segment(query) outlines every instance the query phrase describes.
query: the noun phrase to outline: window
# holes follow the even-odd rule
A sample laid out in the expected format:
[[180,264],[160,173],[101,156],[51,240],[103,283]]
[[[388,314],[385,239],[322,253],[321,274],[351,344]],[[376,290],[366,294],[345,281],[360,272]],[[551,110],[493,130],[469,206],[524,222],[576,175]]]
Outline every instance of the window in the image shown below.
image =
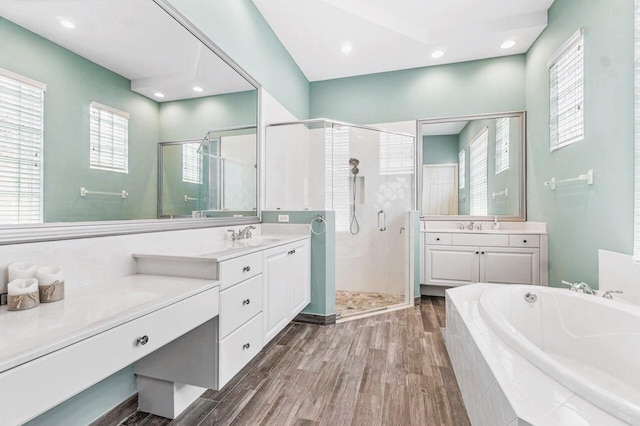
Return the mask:
[[584,40],[582,28],[553,56],[549,63],[550,75],[550,150],[553,151],[584,139]]
[[501,118],[496,120],[496,157],[495,174],[498,174],[509,169],[509,156],[510,134],[510,118]]
[[128,126],[129,114],[101,104],[93,101],[90,106],[90,168],[95,169],[124,173],[128,173]]
[[199,144],[191,143],[182,144],[182,157],[183,163],[182,178],[183,182],[199,184],[202,184],[202,157],[198,152]]
[[487,166],[488,154],[487,156],[488,140],[488,130],[486,127],[478,134],[470,144],[470,214],[476,216],[486,216],[488,209]]
[[635,18],[634,45],[635,49],[634,58],[634,74],[635,114],[635,191],[634,196],[635,200],[634,217],[634,260],[640,264],[640,0],[635,0]]
[[351,183],[353,182],[349,164],[349,136],[350,128],[344,126],[340,127],[334,126],[331,130],[325,132],[325,144],[327,151],[325,151],[326,158],[325,163],[327,168],[326,172],[327,180],[326,194],[327,200],[331,200],[333,209],[336,216],[336,232],[345,232],[349,231],[352,187]]
[[7,71],[0,69],[0,224],[17,224],[42,223],[42,166],[44,99],[45,85]]
[[459,152],[459,189],[463,189],[465,188],[466,166],[466,157],[465,150],[463,150]]
[[414,170],[414,143],[411,137],[398,134],[388,133],[380,133],[380,173],[383,175],[389,175],[412,174]]

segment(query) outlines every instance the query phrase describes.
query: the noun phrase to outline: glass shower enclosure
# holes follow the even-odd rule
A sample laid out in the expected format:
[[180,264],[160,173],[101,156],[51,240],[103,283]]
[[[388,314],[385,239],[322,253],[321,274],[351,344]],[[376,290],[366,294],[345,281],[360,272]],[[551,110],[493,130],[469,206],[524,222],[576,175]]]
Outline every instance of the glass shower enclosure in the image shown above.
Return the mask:
[[415,138],[410,135],[321,119],[267,126],[265,150],[265,210],[335,210],[336,315],[341,318],[410,303],[412,299],[410,248],[411,212],[413,205],[415,162]]

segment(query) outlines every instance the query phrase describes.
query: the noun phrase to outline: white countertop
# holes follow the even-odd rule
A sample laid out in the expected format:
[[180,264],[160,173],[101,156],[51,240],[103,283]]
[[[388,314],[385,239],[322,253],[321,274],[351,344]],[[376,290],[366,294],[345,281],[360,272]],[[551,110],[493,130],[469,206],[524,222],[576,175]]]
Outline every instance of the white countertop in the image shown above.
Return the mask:
[[478,234],[520,234],[524,235],[535,234],[547,234],[539,230],[521,229],[499,229],[495,230],[491,229],[475,230],[471,230],[463,229],[465,230],[455,229],[421,229],[421,232],[426,233],[455,233]]
[[[499,222],[499,229],[493,229],[493,221],[472,221],[476,225],[482,224],[485,229],[481,230],[471,230],[467,229],[470,221],[420,221],[420,230],[424,233],[458,233],[481,234],[547,234],[547,224],[543,222],[526,221],[520,222]],[[458,225],[462,223],[466,229],[459,229]]]
[[205,253],[199,252],[188,252],[183,250],[174,252],[164,249],[160,252],[138,253],[132,254],[136,258],[149,258],[173,260],[181,260],[186,259],[213,262],[221,262],[238,257],[286,244],[310,238],[309,234],[270,234],[253,237],[249,239],[234,241],[227,241],[222,245],[214,247],[209,251]]
[[23,311],[8,311],[5,305],[0,310],[0,372],[4,371],[52,352],[170,305],[217,286],[219,282],[212,280],[145,275],[133,275],[127,277],[89,286],[67,290],[65,299],[58,302],[41,304],[36,308]]

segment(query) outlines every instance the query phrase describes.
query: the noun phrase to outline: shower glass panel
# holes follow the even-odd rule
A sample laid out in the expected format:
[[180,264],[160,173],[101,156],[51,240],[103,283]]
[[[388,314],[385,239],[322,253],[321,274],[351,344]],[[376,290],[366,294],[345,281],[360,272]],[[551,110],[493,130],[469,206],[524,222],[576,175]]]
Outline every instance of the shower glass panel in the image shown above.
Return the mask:
[[411,230],[410,213],[413,203],[413,185],[415,141],[412,136],[324,120],[312,120],[303,122],[267,126],[265,160],[266,210],[334,210],[336,220],[335,258],[336,270],[336,313],[341,317],[384,309],[396,305],[409,303],[410,253],[409,235]]

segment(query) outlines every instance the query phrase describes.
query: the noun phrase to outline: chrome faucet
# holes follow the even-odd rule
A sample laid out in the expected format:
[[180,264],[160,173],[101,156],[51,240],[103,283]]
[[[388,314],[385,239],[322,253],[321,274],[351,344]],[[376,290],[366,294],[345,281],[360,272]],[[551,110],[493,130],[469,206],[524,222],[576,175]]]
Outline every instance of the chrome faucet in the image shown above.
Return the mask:
[[584,294],[592,295],[596,295],[596,291],[589,286],[588,284],[583,282],[572,283],[562,280],[562,284],[569,286],[569,287],[571,291],[580,292]]
[[474,221],[470,221],[470,222],[468,226],[468,230],[473,230],[474,228],[474,223],[475,223]]
[[464,224],[460,222],[459,221],[456,225],[459,230],[464,230],[465,228]]
[[238,235],[238,239],[242,240],[243,239],[249,239],[252,237],[251,230],[255,230],[257,228],[251,224],[240,231]]
[[611,295],[614,294],[622,294],[625,292],[618,290],[608,290],[603,293],[602,297],[606,299],[611,299],[615,298]]
[[231,240],[233,241],[237,241],[239,238],[239,234],[236,230],[230,229],[229,229],[226,231],[231,233]]

